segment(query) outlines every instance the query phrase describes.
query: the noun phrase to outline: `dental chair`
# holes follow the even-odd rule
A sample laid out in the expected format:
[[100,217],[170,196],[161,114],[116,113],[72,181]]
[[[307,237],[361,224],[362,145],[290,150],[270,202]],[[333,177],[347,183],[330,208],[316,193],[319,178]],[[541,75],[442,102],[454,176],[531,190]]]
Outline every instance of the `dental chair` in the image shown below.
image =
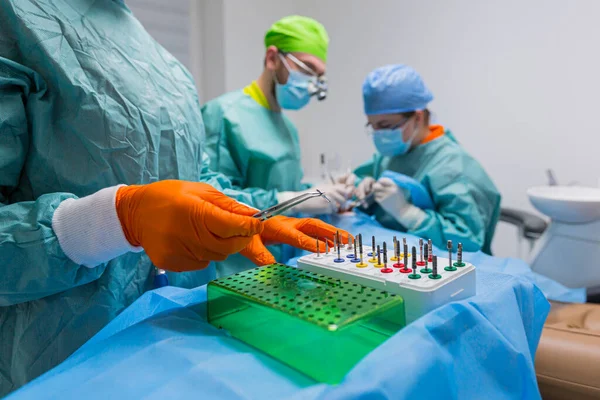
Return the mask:
[[551,302],[552,307],[544,327],[535,360],[536,373],[541,394],[544,400],[567,399],[600,399],[600,304],[578,304]]
[[527,259],[527,257],[533,248],[535,241],[539,239],[548,226],[547,222],[539,216],[529,212],[512,208],[502,207],[499,222],[504,222],[514,226],[518,229],[517,248],[518,257],[522,259]]
[[[576,399],[600,399],[600,304],[571,304],[551,301],[551,310],[544,327],[535,360],[537,380],[543,400]],[[535,214],[510,208],[502,208],[500,221],[513,225],[518,228],[518,256],[526,260],[533,247],[535,241],[539,239],[548,226],[546,222]]]

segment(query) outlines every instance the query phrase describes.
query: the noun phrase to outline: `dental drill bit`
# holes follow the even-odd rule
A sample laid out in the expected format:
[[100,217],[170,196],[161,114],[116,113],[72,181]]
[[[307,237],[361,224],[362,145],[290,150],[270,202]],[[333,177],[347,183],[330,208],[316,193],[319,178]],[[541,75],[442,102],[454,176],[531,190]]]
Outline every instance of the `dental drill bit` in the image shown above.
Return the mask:
[[337,250],[337,258],[333,260],[335,261],[333,262],[340,263],[341,263],[345,261],[342,257],[341,259],[341,248],[339,231],[336,232],[336,236]]
[[372,236],[372,249],[371,253],[367,254],[373,257],[374,259],[375,257],[375,249],[376,251],[375,242],[376,244],[375,236]]
[[377,268],[381,268],[383,266],[381,260],[381,250],[379,245],[377,245],[377,262],[374,266]]
[[398,257],[397,256],[397,246],[398,248],[397,237],[395,236],[393,236],[393,253],[391,258],[389,259],[392,261],[399,261]]
[[430,279],[441,279],[442,276],[438,274],[437,263],[437,256],[433,256],[432,259],[432,272],[429,276]]
[[419,260],[417,263],[418,266],[425,266],[425,262],[423,260],[423,239],[419,239]]
[[[411,279],[420,279],[421,277],[421,275],[417,274],[417,265],[416,256],[413,256],[412,259],[412,275],[411,273],[408,277]],[[416,254],[416,248],[414,245],[412,248],[412,253],[413,255]]]
[[371,256],[371,259],[368,261],[371,263],[376,264],[378,263],[377,258],[377,252],[375,236],[372,236],[372,251],[367,254]]
[[320,238],[316,237],[316,246],[317,250],[316,254],[316,258],[321,258],[320,249],[319,244],[320,246],[319,239]]
[[408,267],[408,247],[405,241],[404,240],[403,249],[403,257],[404,261],[402,265],[402,269],[400,269],[400,272],[403,273],[409,273],[411,272],[409,268]]
[[337,248],[337,237],[334,233],[333,238],[333,249],[332,249],[334,253],[336,252]]
[[428,263],[429,258],[428,247],[426,244],[424,247],[424,263],[423,261],[424,268],[421,269],[420,272],[426,274],[428,274],[432,272],[432,271],[429,267],[429,261]]
[[364,268],[368,266],[368,264],[364,262],[363,253],[363,247],[362,238],[362,234],[359,234],[359,238],[358,236],[359,242],[359,247],[360,261],[356,266],[360,268]]
[[428,247],[429,257],[428,261],[432,263],[433,255],[432,241],[430,238],[428,241]]
[[401,268],[404,266],[400,261],[400,245],[397,239],[395,242],[395,261],[398,261],[392,266],[396,268]]
[[447,242],[448,256],[449,254],[448,261],[448,266],[444,268],[444,270],[449,271],[455,271],[458,269],[453,265],[452,260],[452,255],[453,245],[451,240],[448,240]]
[[[347,250],[351,251],[354,250],[354,254],[348,254],[346,257],[352,260],[353,259],[355,259],[356,249],[357,244],[356,243],[356,238],[353,239],[353,238],[349,236],[349,240],[348,238],[349,244]],[[354,242],[354,244],[351,243]]]
[[387,251],[387,245],[385,241],[383,243],[383,260],[384,268],[380,271],[383,273],[392,273],[394,269],[388,268],[387,262],[388,264]]
[[463,261],[463,247],[462,243],[458,243],[457,258],[457,262],[455,263],[454,264],[455,267],[463,267],[466,265]]

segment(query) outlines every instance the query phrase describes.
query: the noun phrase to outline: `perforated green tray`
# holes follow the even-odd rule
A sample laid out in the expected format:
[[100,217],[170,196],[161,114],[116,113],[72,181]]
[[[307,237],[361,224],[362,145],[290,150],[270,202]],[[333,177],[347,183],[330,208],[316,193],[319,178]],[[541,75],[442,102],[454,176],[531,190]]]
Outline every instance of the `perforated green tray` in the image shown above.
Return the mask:
[[402,297],[379,290],[278,264],[250,270],[213,281],[208,285],[208,317],[211,324],[229,331],[231,335],[257,348],[319,381],[336,384],[365,355],[405,325],[404,306]]

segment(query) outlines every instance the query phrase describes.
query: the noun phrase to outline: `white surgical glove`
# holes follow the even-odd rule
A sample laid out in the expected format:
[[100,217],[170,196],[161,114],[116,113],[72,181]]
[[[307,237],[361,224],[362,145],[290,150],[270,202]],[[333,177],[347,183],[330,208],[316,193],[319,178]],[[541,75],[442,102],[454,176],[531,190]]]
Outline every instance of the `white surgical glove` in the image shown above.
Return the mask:
[[373,184],[373,192],[375,197],[375,201],[389,214],[408,230],[413,230],[423,221],[426,216],[425,212],[407,201],[401,189],[390,178],[380,178],[377,182]]
[[358,178],[354,173],[350,172],[347,173],[335,179],[336,183],[343,184],[345,185],[354,187],[355,183]]
[[359,184],[356,190],[356,197],[361,201],[365,199],[372,192],[373,188],[373,186],[376,182],[374,178],[370,177],[365,177]]
[[342,184],[323,184],[321,185],[316,185],[312,188],[305,191],[295,192],[278,192],[277,197],[279,203],[289,200],[302,194],[308,192],[313,192],[317,189],[323,192],[331,202],[329,202],[322,197],[312,198],[294,207],[290,211],[293,213],[303,213],[315,215],[331,214],[339,212],[340,208],[352,195],[353,188]]

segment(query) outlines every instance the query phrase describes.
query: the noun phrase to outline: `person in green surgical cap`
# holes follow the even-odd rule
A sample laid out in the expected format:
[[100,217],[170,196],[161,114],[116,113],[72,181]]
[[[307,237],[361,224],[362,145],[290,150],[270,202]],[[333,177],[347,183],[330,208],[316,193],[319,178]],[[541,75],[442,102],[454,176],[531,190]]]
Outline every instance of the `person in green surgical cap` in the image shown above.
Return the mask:
[[[210,168],[227,176],[235,187],[248,195],[247,202],[260,210],[287,200],[309,190],[310,186],[302,183],[303,174],[301,162],[299,138],[296,127],[281,110],[299,110],[307,105],[313,97],[323,101],[327,94],[325,75],[329,39],[325,28],[313,19],[301,16],[288,16],[274,23],[266,33],[264,40],[265,45],[264,68],[259,77],[245,88],[221,96],[205,104],[202,109],[206,132],[206,150],[210,158]],[[325,192],[331,203],[321,198],[312,199],[295,207],[291,212],[313,215],[333,214],[352,196],[353,187],[342,183],[329,183],[316,186],[320,190]],[[239,256],[231,256],[227,261],[217,264],[217,272],[219,276],[231,274],[250,267],[247,260]],[[284,255],[284,248],[280,245],[268,247],[278,261],[285,262],[291,254]]]
[[[245,88],[221,96],[204,105],[202,112],[206,128],[207,146],[211,169],[225,174],[231,180],[233,185],[250,195],[254,206],[261,209],[271,206],[295,196],[310,187],[301,182],[303,177],[298,132],[293,123],[283,114],[281,110],[299,110],[308,104],[314,96],[322,101],[327,95],[325,75],[329,39],[325,28],[313,19],[301,16],[288,16],[274,23],[265,35],[264,69],[258,78]],[[342,184],[327,184],[317,186],[331,199],[332,204],[321,198],[305,202],[293,211],[311,214],[329,214],[337,211],[350,195],[352,188]]]
[[[276,261],[262,243],[281,242],[315,252],[314,236],[331,237],[337,229],[318,220],[277,216],[263,222],[253,217],[257,210],[239,203],[249,203],[246,193],[233,190],[226,176],[210,171],[205,153],[204,125],[194,82],[188,70],[150,36],[122,0],[1,0],[0,13],[0,398],[62,362],[143,294],[157,286],[152,279],[168,277],[170,286],[189,288],[203,285],[215,277],[214,260],[225,260],[229,254],[241,252],[260,266]],[[155,275],[156,268],[168,273]]]

